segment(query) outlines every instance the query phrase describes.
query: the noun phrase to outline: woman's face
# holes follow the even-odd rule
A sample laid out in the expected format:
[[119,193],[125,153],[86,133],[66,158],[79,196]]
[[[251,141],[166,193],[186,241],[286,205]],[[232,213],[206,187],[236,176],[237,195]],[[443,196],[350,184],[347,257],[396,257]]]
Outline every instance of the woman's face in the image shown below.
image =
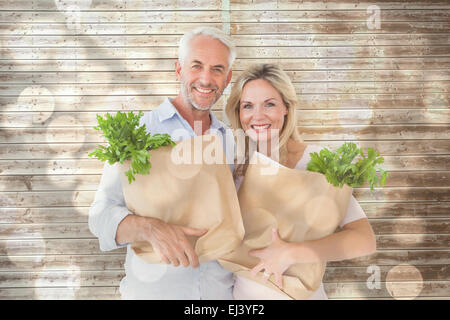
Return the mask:
[[240,101],[240,121],[244,130],[253,141],[268,141],[278,133],[279,136],[284,123],[284,117],[288,114],[288,110],[282,99],[280,93],[268,82],[262,79],[258,79],[247,82],[243,89]]

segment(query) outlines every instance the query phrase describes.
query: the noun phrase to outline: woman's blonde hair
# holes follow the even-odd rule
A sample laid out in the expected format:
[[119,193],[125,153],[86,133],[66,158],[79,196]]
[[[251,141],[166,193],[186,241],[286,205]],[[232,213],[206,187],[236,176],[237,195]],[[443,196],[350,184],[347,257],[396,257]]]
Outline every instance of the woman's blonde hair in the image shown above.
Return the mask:
[[[280,164],[286,160],[287,152],[287,142],[291,139],[299,142],[303,142],[296,128],[296,110],[299,103],[297,97],[294,87],[289,77],[278,65],[272,64],[254,64],[249,67],[240,74],[233,86],[225,108],[225,112],[230,124],[233,129],[242,129],[240,118],[240,100],[244,86],[249,82],[255,80],[262,79],[268,82],[278,91],[282,98],[283,102],[289,111],[285,116],[284,123],[279,136],[279,140]],[[246,167],[237,166],[236,170],[245,171]],[[248,162],[248,154],[246,153],[246,164]],[[246,146],[246,152],[248,151],[248,146]]]

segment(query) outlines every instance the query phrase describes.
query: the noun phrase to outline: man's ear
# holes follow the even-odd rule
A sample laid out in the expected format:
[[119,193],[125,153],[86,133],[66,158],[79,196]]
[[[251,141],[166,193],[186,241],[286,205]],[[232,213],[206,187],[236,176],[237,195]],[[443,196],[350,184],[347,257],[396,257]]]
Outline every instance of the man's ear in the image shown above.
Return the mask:
[[232,77],[232,69],[230,69],[227,76],[227,86],[230,82]]
[[181,68],[182,68],[180,63],[177,59],[175,62],[175,70],[177,78],[177,81],[181,81]]

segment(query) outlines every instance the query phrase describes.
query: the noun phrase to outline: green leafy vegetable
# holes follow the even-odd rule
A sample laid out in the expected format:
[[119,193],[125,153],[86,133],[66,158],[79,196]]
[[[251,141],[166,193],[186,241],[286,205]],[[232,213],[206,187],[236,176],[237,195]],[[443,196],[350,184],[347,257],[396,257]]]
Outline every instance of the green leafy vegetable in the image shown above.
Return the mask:
[[129,183],[135,180],[135,174],[148,174],[151,167],[149,150],[169,145],[175,146],[175,143],[168,134],[158,134],[152,135],[146,131],[145,125],[139,126],[139,120],[143,115],[141,110],[136,116],[132,111],[127,114],[119,111],[114,117],[107,112],[106,119],[97,114],[98,125],[93,129],[102,131],[104,136],[108,142],[108,146],[99,145],[93,152],[89,153],[89,157],[94,157],[102,161],[107,161],[111,165],[117,162],[123,164],[125,160],[131,160],[130,169],[125,173],[128,178]]
[[[374,166],[384,163],[384,158],[379,156],[378,152],[371,148],[367,148],[368,152],[367,158],[364,154],[362,148],[359,149],[355,143],[344,143],[335,153],[325,148],[321,149],[320,154],[316,152],[310,153],[311,159],[307,165],[307,170],[324,174],[328,182],[335,186],[342,188],[345,183],[351,187],[357,187],[362,185],[367,181],[372,192],[376,185],[380,186],[384,185],[388,176],[388,172]],[[352,162],[358,155],[362,157],[355,163]],[[376,175],[377,171],[380,171],[380,176]]]

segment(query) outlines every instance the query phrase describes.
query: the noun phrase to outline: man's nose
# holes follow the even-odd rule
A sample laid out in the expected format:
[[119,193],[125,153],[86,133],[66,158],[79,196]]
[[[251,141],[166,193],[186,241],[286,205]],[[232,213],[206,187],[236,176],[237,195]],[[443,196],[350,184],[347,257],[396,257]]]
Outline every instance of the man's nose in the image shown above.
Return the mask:
[[209,70],[203,70],[200,76],[200,81],[202,85],[206,86],[210,86],[212,82],[212,78],[211,74]]

